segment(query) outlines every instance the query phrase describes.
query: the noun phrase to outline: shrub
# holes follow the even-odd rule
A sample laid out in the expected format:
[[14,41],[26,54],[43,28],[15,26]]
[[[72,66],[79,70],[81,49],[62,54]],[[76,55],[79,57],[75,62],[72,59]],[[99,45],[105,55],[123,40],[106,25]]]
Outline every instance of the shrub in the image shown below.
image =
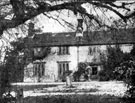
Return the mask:
[[99,81],[108,81],[109,79],[109,77],[107,73],[105,73],[107,72],[103,70],[99,72]]
[[73,75],[74,81],[80,81],[81,74],[82,76],[84,73],[84,77],[87,81],[86,69],[87,63],[82,63],[82,62],[78,64],[78,70],[76,72],[75,71]]
[[80,75],[78,71],[76,71],[75,73],[74,71],[73,77],[74,81],[78,82],[80,77]]
[[135,61],[131,60],[127,60],[129,61],[125,61],[123,64],[122,62],[120,66],[116,68],[115,72],[119,74],[120,76],[120,78],[121,76],[123,80],[127,85],[127,87],[128,89],[126,93],[128,97],[135,98]]
[[108,46],[107,49],[107,57],[103,57],[105,56],[101,54],[101,61],[103,65],[103,69],[99,74],[99,80],[115,80],[113,79],[119,80],[123,80],[123,77],[118,74],[119,73],[114,72],[116,67],[117,67],[124,61],[128,60],[130,58],[130,54],[128,53],[123,53],[119,46],[115,46],[115,47]]

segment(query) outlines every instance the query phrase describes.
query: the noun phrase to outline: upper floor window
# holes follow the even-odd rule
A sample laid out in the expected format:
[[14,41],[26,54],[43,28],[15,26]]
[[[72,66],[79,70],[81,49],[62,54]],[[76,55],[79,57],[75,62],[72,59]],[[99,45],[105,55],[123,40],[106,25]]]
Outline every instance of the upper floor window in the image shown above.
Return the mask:
[[100,53],[100,48],[98,47],[93,46],[95,47],[89,47],[88,55],[92,55],[96,53]]
[[62,55],[69,54],[69,47],[67,46],[62,46],[60,47],[59,48],[59,55]]

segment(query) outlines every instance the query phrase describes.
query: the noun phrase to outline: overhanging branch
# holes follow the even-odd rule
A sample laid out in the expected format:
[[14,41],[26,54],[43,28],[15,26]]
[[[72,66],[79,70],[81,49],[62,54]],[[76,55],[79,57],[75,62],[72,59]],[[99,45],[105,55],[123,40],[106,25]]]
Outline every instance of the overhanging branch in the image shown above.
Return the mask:
[[[36,8],[35,8],[29,5],[24,5],[24,4],[23,0],[14,0],[10,0],[13,7],[15,16],[12,20],[2,19],[0,21],[0,35],[2,35],[4,30],[8,29],[9,28],[13,28],[19,25],[24,23],[26,21],[42,13],[47,12],[56,11],[66,9],[73,11],[77,10],[77,12],[81,12],[79,13],[86,15],[90,18],[95,20],[98,24],[100,24],[99,20],[94,15],[87,13],[85,9],[81,7],[82,4],[87,3],[94,5],[98,7],[107,8],[109,10],[114,12],[115,13],[126,22],[126,20],[134,16],[135,15],[135,11],[134,11],[131,13],[125,16],[126,15],[123,15],[118,11],[112,7],[106,4],[109,2],[101,2],[97,0],[96,1],[94,0],[84,0],[73,2],[63,2],[62,4],[52,5],[46,3],[42,3],[42,5],[38,4],[37,3],[38,7]],[[19,6],[20,8],[17,11],[17,9]],[[17,7],[15,7],[15,4],[17,4]],[[22,2],[20,3],[19,1],[20,1]],[[23,3],[23,7],[22,5]]]

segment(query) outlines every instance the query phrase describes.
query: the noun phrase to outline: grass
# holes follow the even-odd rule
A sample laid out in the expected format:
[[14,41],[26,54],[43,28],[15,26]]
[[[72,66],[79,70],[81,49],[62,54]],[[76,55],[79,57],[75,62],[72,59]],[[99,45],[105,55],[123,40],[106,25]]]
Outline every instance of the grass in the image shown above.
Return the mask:
[[[103,82],[91,82],[89,83],[77,84],[72,88],[65,88],[64,85],[61,85],[60,88],[57,88],[58,85],[30,85],[22,86],[23,90],[25,91],[34,90],[34,93],[51,93],[56,93],[57,95],[50,95],[50,94],[43,96],[39,96],[37,95],[36,97],[32,96],[26,97],[24,99],[24,103],[135,103],[133,100],[127,100],[127,98],[116,97],[119,95],[108,94],[105,92],[104,94],[100,93],[103,95],[99,95],[98,92],[106,90],[106,91],[109,90],[113,92],[114,89],[112,88],[118,88],[117,92],[116,93],[120,92],[118,91],[119,89],[124,90],[122,89],[123,85],[119,84],[117,86],[117,83],[113,82],[114,83],[110,82],[105,83]],[[66,94],[59,95],[58,96],[57,92],[64,93]],[[87,94],[91,92],[92,93],[97,92],[97,94]],[[87,87],[91,86],[91,88],[87,88]],[[78,93],[82,93],[83,94],[78,94]],[[16,87],[15,87],[13,88],[18,88]],[[76,94],[71,94],[74,93]]]
[[103,95],[84,95],[86,94],[82,95],[78,95],[74,94],[76,95],[65,95],[49,96],[42,96],[32,97],[28,97],[24,99],[24,103],[132,103],[134,102],[130,101],[129,102],[121,98],[115,97],[117,96]]

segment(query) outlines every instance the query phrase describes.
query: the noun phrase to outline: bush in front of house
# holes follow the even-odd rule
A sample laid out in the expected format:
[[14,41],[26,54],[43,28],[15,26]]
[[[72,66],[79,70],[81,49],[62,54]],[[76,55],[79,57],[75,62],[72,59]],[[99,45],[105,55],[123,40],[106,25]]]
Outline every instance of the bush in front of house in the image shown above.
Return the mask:
[[122,63],[121,64],[120,66],[116,68],[115,73],[117,73],[118,74],[120,78],[122,78],[123,81],[127,84],[127,88],[128,88],[126,92],[126,96],[131,98],[135,98],[135,61],[133,60],[129,60],[127,61],[126,61]]
[[124,58],[123,62],[120,63],[118,67],[115,68],[115,73],[116,75],[116,72],[120,79],[122,79],[125,83],[126,85],[127,83],[127,87],[128,89],[126,93],[126,97],[130,98],[134,98],[135,100],[135,45],[134,45],[132,50],[131,50],[130,54],[125,57],[127,58]]
[[78,65],[78,69],[75,73],[74,71],[73,77],[74,81],[80,81],[80,79],[84,78],[82,79],[87,80],[88,79],[87,76],[86,71],[87,63],[80,62]]
[[101,70],[98,75],[99,79],[99,81],[108,81],[109,79],[109,75],[105,72],[107,71]]
[[115,45],[117,46],[112,47],[114,46],[108,46],[107,49],[107,53],[106,55],[102,55],[101,53],[101,58],[100,58],[103,65],[103,70],[99,72],[99,80],[103,81],[114,80],[123,80],[123,78],[122,78],[114,72],[116,67],[117,67],[124,61],[129,59],[130,58],[130,54],[128,53],[122,53],[124,52],[120,49],[119,45]]

